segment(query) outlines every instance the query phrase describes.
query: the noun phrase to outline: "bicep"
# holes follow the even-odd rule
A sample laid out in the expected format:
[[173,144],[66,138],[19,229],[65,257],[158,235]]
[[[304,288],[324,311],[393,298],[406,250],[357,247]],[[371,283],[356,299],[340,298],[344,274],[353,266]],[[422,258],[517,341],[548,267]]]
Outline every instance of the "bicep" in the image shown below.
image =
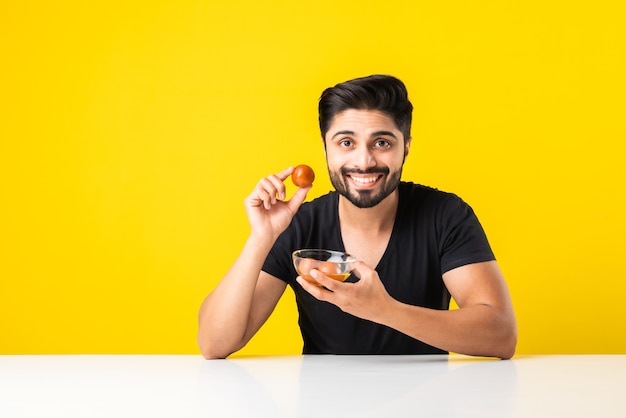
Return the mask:
[[466,265],[456,268],[444,273],[443,278],[444,282],[450,293],[460,308],[473,305],[487,305],[498,309],[504,312],[512,314],[512,305],[508,289],[502,273],[496,261],[490,261]]
[[256,333],[269,317],[273,311],[286,288],[286,283],[283,281],[261,270],[255,290],[249,316],[248,325],[245,338],[246,342]]

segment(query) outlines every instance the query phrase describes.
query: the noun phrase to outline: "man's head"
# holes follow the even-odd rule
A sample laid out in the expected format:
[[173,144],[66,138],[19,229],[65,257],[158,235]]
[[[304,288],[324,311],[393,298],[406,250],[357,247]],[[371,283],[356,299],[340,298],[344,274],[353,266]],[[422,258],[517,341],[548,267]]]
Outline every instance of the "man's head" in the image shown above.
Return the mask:
[[349,109],[370,110],[377,110],[388,115],[394,122],[398,130],[402,132],[405,143],[411,136],[410,132],[411,128],[413,106],[409,100],[406,88],[403,82],[396,78],[388,75],[371,75],[371,76],[350,80],[326,89],[322,94],[319,101],[319,122],[322,138],[325,142],[325,136],[336,114]]
[[324,91],[320,100],[320,124],[331,182],[339,194],[358,208],[371,208],[379,204],[396,191],[400,181],[404,161],[409,151],[411,140],[410,133],[412,109],[404,84],[399,80],[390,76],[376,75],[344,82]]

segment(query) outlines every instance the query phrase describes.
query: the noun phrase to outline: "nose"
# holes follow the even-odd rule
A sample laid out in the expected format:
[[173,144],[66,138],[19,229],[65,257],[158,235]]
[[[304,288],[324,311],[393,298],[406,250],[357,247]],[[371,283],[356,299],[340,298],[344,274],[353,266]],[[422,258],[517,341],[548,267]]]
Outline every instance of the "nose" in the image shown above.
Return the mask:
[[359,148],[356,153],[355,164],[355,168],[362,169],[364,170],[371,167],[376,166],[376,161],[373,154],[368,146],[363,145]]

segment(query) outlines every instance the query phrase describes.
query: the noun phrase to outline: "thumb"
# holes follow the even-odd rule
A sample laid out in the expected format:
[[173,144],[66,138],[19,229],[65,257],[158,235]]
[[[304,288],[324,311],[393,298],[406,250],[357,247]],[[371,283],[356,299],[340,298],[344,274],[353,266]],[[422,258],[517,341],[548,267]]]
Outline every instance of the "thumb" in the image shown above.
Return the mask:
[[308,191],[313,187],[311,186],[304,188],[299,188],[294,194],[290,200],[286,203],[291,212],[293,213],[297,212],[298,208],[299,208],[306,198]]
[[363,275],[367,276],[368,272],[371,272],[372,270],[368,265],[361,261],[356,261],[353,266],[352,274],[353,274],[360,279],[364,279]]

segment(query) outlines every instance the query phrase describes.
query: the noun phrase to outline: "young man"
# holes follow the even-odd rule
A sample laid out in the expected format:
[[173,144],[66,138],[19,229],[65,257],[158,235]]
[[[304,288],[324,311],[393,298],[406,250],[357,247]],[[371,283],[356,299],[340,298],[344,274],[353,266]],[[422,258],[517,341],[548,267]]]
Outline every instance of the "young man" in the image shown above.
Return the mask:
[[[319,101],[319,120],[331,181],[336,190],[303,205],[309,187],[298,189],[290,200],[286,200],[284,182],[294,169],[289,168],[261,180],[244,202],[252,230],[241,254],[219,284],[204,301],[199,314],[199,345],[205,358],[224,358],[244,346],[268,318],[287,286],[292,286],[296,296],[305,354],[424,354],[454,352],[466,354],[510,358],[514,354],[517,338],[516,321],[506,284],[480,224],[470,207],[455,195],[400,180],[403,164],[411,145],[410,130],[413,110],[403,82],[391,76],[376,75],[344,82],[324,91]],[[300,248],[320,248],[344,251],[359,259],[350,281],[338,282],[315,270],[311,273],[321,287],[299,278],[292,264],[291,253]],[[459,306],[458,310],[447,310],[451,295]]]

